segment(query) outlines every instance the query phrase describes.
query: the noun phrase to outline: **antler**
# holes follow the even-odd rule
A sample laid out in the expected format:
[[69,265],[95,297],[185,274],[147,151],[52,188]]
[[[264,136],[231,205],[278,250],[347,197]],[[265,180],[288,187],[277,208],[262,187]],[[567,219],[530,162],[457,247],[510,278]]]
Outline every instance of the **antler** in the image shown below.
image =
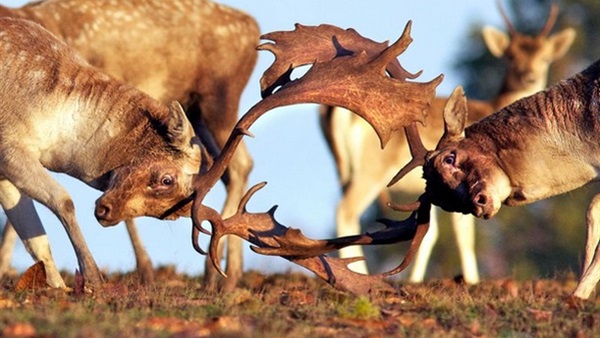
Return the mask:
[[[538,36],[543,37],[547,36],[554,25],[556,21],[558,13],[558,7],[554,2],[551,7],[549,15],[547,20],[544,26]],[[497,2],[497,6],[511,36],[519,35],[518,31],[514,28],[499,0]]]
[[412,156],[412,160],[399,170],[399,171],[386,186],[390,187],[396,183],[402,178],[409,172],[415,168],[419,166],[423,166],[425,164],[426,158],[430,151],[424,146],[420,137],[416,123],[413,123],[405,128],[405,133],[410,152]]
[[[383,280],[384,277],[395,274],[403,270],[411,261],[427,230],[429,222],[429,210],[423,210],[416,212],[404,221],[396,221],[384,220],[385,228],[374,233],[324,240],[313,240],[304,236],[300,230],[284,226],[275,219],[276,206],[264,213],[250,213],[245,209],[250,197],[267,183],[263,182],[256,185],[249,190],[242,200],[236,214],[226,220],[222,220],[216,211],[203,205],[200,211],[211,224],[213,228],[213,232],[210,242],[209,256],[215,266],[221,274],[225,275],[219,265],[216,251],[220,238],[226,235],[234,234],[252,243],[251,249],[255,252],[268,255],[277,255],[306,268],[338,289],[349,291],[355,294],[366,294],[376,292],[393,292],[393,288]],[[401,264],[393,270],[377,275],[364,275],[351,271],[346,265],[365,258],[361,257],[342,259],[330,257],[325,254],[347,246],[361,244],[365,245],[386,244],[413,239],[417,239],[412,242],[407,254]],[[192,236],[193,243],[197,249],[198,233],[204,231],[201,227],[194,226]]]
[[558,13],[558,6],[554,3],[553,3],[550,10],[549,16],[542,30],[539,35],[540,36],[547,36],[554,25],[556,21]]
[[519,34],[512,24],[501,3],[500,0],[497,0],[497,6],[502,17],[506,25],[510,35],[514,36]]
[[[197,243],[199,233],[211,233],[201,226],[204,219],[211,224],[213,231],[208,253],[216,268],[223,273],[217,261],[216,250],[219,238],[227,234],[234,234],[247,240],[254,244],[253,251],[264,254],[279,255],[312,271],[336,287],[359,293],[387,289],[382,277],[399,272],[408,265],[428,228],[430,203],[424,199],[408,219],[400,222],[384,221],[385,228],[372,233],[326,240],[313,240],[306,237],[298,230],[285,227],[274,219],[275,208],[265,213],[248,213],[245,207],[252,194],[265,184],[254,186],[243,199],[236,214],[224,221],[215,210],[201,204],[204,197],[225,171],[233,153],[244,135],[251,135],[248,128],[264,113],[276,107],[300,103],[316,103],[344,107],[358,114],[371,124],[379,137],[383,148],[394,132],[416,121],[422,122],[435,93],[435,89],[442,79],[442,75],[427,83],[409,82],[405,80],[419,76],[403,70],[396,58],[411,43],[409,22],[400,38],[389,47],[362,37],[353,30],[345,30],[329,25],[310,27],[296,25],[295,31],[271,33],[263,36],[276,42],[263,44],[257,48],[275,53],[276,61],[266,72],[261,80],[263,99],[249,110],[238,122],[220,155],[206,173],[199,173],[194,183],[196,189],[192,212],[193,226],[192,237],[194,248],[201,253],[205,253]],[[366,276],[350,271],[346,265],[363,258],[337,259],[325,256],[330,252],[349,245],[381,244],[392,243],[413,239],[408,253],[404,260],[397,268],[380,275]],[[312,67],[299,79],[291,81],[290,76],[295,67],[311,63]],[[393,77],[386,76],[387,71]]]

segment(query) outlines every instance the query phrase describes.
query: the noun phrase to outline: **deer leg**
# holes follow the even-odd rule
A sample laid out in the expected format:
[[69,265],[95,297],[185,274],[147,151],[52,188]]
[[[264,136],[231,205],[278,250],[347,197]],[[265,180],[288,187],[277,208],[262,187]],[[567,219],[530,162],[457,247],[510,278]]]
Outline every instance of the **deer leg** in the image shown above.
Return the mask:
[[413,262],[413,267],[409,276],[409,281],[413,283],[423,283],[431,253],[439,235],[439,227],[438,223],[439,207],[432,207],[431,209],[429,230],[423,239]]
[[[0,182],[0,201],[6,213],[8,220],[5,228],[2,249],[2,256],[12,257],[12,251],[14,247],[14,238],[11,243],[10,237],[15,238],[17,233],[23,242],[26,249],[30,254],[35,262],[43,261],[46,274],[46,282],[50,287],[59,288],[67,288],[61,276],[52,256],[48,239],[40,219],[36,211],[32,200],[28,197],[20,193],[18,189],[6,179]],[[10,265],[10,259],[7,264]]]
[[[224,146],[238,120],[237,113],[240,97],[244,86],[225,83],[220,89],[217,83],[213,83],[213,88],[217,89],[218,95],[202,95],[200,110],[203,116],[200,120],[192,121],[193,125],[198,126],[197,133],[201,136],[203,143],[211,155],[216,156]],[[250,155],[244,143],[242,141],[235,152],[222,180],[225,185],[227,195],[222,212],[223,219],[234,215],[243,196],[246,192],[248,184],[248,178],[253,165]],[[227,291],[234,289],[242,275],[243,269],[243,240],[235,236],[225,236],[227,253],[226,260],[226,273],[228,277],[223,283],[222,290]],[[220,275],[208,259],[206,260],[205,269],[205,285],[207,289],[215,289],[220,279]],[[225,243],[219,243],[219,260],[221,259]]]
[[9,272],[11,265],[14,250],[18,236],[14,228],[10,222],[7,217],[3,231],[2,235],[2,239],[0,243],[0,279],[4,276]]
[[461,261],[462,269],[465,282],[469,284],[477,284],[480,279],[477,265],[477,261],[475,251],[475,218],[471,215],[465,215],[457,213],[451,213],[450,216],[456,238]]
[[[88,286],[98,286],[102,281],[101,275],[82,234],[75,215],[75,210],[73,202],[66,190],[56,182],[40,163],[29,156],[26,151],[18,152],[18,149],[12,148],[13,153],[4,157],[1,174],[19,190],[47,207],[59,218],[67,233],[75,251],[81,271]],[[35,228],[37,236],[45,236],[40,222]],[[17,222],[9,216],[18,233],[21,228],[31,229],[31,226],[17,226]],[[31,240],[35,240],[34,236],[28,236]],[[20,232],[20,236],[25,235]]]
[[[378,164],[388,162],[383,161],[376,134],[366,122],[358,118],[350,125],[350,130],[345,133],[343,144],[335,145],[340,148],[345,147],[352,151],[347,151],[348,158],[344,161],[349,162],[347,167],[351,169],[351,174],[343,190],[341,199],[336,211],[336,228],[338,237],[360,234],[360,217],[369,206],[385,188],[390,178],[394,175],[396,168]],[[364,256],[362,246],[351,246],[339,250],[340,258],[360,257]],[[368,274],[366,262],[362,260],[349,265],[352,271]],[[392,153],[394,157],[398,153]]]
[[154,272],[151,260],[148,254],[140,237],[134,219],[129,219],[125,221],[125,225],[127,230],[133,247],[136,260],[137,271],[141,279],[144,284],[150,285],[154,283]]
[[326,142],[335,160],[340,182],[343,187],[350,181],[351,170],[349,154],[349,150],[347,146],[346,134],[350,129],[352,121],[352,112],[346,109],[338,107],[322,107],[320,123]]
[[586,217],[587,226],[586,245],[582,275],[576,288],[573,295],[576,297],[583,299],[587,299],[594,290],[600,278],[600,193],[591,200]]

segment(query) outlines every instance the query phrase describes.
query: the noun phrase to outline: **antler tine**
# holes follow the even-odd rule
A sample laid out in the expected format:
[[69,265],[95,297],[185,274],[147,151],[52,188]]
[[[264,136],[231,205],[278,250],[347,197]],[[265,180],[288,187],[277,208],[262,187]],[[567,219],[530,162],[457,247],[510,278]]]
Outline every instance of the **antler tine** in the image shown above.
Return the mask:
[[413,214],[416,220],[416,230],[413,239],[412,239],[408,250],[402,262],[395,268],[383,274],[387,276],[396,274],[402,271],[411,263],[419,248],[429,228],[430,222],[430,214],[431,204],[426,194],[420,196],[418,204],[417,211]]
[[501,0],[497,0],[497,6],[510,34],[511,35],[513,36],[518,34],[518,33],[511,22],[506,13],[500,1]]
[[415,168],[421,166],[425,164],[426,158],[430,151],[424,146],[420,137],[416,123],[413,122],[412,124],[404,128],[407,140],[412,157],[411,161],[404,166],[392,179],[387,186],[390,187],[396,183],[402,178],[409,172]]
[[556,3],[553,3],[550,10],[549,16],[543,28],[540,33],[540,36],[547,36],[550,32],[556,21],[558,13],[558,7]]

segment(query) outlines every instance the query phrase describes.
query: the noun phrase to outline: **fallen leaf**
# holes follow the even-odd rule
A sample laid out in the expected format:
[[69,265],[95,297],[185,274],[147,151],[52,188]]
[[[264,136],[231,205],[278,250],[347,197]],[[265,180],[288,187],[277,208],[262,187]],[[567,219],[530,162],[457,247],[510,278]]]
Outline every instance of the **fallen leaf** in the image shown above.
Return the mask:
[[27,269],[20,278],[17,283],[15,287],[15,291],[20,292],[27,290],[35,290],[47,287],[46,286],[46,274],[43,262],[39,261]]
[[550,321],[552,318],[552,311],[542,310],[540,310],[528,308],[527,310],[532,316],[535,321]]
[[16,323],[10,324],[5,326],[2,331],[2,337],[34,337],[37,333],[35,329],[31,324],[27,323]]
[[197,328],[199,327],[195,324],[189,322],[189,321],[177,318],[171,317],[152,317],[138,324],[138,327],[147,328],[158,331],[165,331],[171,334],[186,330],[190,330],[192,327]]
[[507,280],[502,284],[502,288],[505,290],[509,297],[513,298],[511,299],[516,299],[518,296],[519,292],[519,288],[517,284],[514,280]]
[[17,303],[10,299],[6,299],[2,298],[1,300],[0,298],[0,309],[6,309],[13,308],[17,306]]

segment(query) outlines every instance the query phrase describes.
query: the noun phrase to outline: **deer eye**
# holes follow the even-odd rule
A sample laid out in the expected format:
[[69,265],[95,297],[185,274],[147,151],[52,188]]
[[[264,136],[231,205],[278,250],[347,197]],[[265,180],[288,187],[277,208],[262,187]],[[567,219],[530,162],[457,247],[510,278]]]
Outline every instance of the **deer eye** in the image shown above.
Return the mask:
[[160,184],[164,186],[169,186],[173,185],[174,181],[171,175],[165,175],[161,177]]
[[446,165],[454,166],[455,164],[456,159],[456,155],[455,153],[451,153],[447,155],[443,158],[443,163],[448,164]]

